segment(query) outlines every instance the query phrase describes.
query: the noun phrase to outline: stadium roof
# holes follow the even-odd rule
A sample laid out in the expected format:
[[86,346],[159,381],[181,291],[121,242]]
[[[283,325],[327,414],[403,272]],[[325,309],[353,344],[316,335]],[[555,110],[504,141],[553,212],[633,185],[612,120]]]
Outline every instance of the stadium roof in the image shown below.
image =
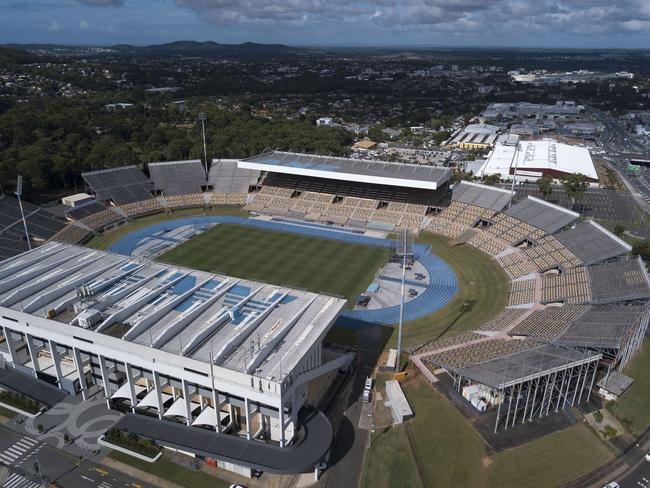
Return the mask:
[[580,214],[550,203],[535,197],[529,196],[528,197],[507,210],[505,214],[543,230],[551,234],[556,232],[569,224],[579,218]]
[[98,199],[104,201],[111,200],[117,205],[135,202],[151,198],[151,193],[153,186],[146,177],[135,165],[83,173],[82,176],[88,185],[92,188]]
[[650,298],[650,280],[645,265],[639,256],[635,259],[623,260],[594,265],[587,267],[591,289],[591,303],[596,304],[604,304],[617,302]]
[[638,305],[602,305],[592,306],[570,325],[554,342],[568,347],[586,347],[598,349],[618,349],[625,339],[630,328],[635,327],[648,316],[649,308],[647,304]]
[[260,176],[260,172],[256,170],[250,170],[238,167],[238,160],[234,159],[225,159],[219,160],[213,159],[208,176],[208,184],[212,187],[213,191],[219,193],[238,192],[247,193],[250,186],[256,184]]
[[461,375],[486,385],[496,388],[500,388],[548,374],[558,369],[565,369],[569,367],[600,358],[600,354],[592,352],[580,352],[572,349],[557,347],[550,345],[541,345],[541,346],[521,351],[502,357],[463,368],[457,371]]
[[632,250],[631,246],[592,220],[579,222],[574,227],[558,234],[554,237],[559,241],[574,254],[581,259],[584,264],[589,265],[597,263],[626,253]]
[[547,174],[557,177],[567,174],[580,173],[593,181],[598,181],[598,176],[588,149],[582,147],[559,143],[548,140],[523,141],[515,145],[509,145],[497,144],[488,157],[477,176],[481,177],[485,175],[498,174],[504,179],[508,179],[515,168],[519,179],[528,177],[537,178]]
[[[92,317],[93,331],[121,338],[125,341],[205,362],[213,358],[216,365],[235,371],[275,381],[281,381],[325,334],[345,304],[345,300],[303,291],[156,263],[59,243],[50,243],[0,264],[0,306],[42,317],[54,316],[54,320],[73,325],[83,325],[83,318]],[[79,297],[80,290],[85,299]]]
[[151,163],[147,164],[155,189],[164,191],[165,195],[181,195],[201,192],[206,183],[206,175],[201,160],[176,161]]
[[243,168],[264,171],[330,179],[404,187],[435,190],[450,179],[451,171],[446,168],[399,163],[392,163],[380,161],[362,160],[285,152],[273,151],[250,158],[238,161],[238,167]]
[[452,199],[459,202],[473,205],[498,211],[501,211],[508,204],[513,193],[509,190],[489,186],[471,182],[461,181],[459,184],[455,185],[453,190]]

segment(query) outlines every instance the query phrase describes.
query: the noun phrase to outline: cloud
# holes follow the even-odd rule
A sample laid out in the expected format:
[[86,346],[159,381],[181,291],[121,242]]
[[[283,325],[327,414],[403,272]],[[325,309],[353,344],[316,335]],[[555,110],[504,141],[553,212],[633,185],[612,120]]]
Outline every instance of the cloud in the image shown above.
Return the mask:
[[82,29],[86,30],[90,28],[91,27],[91,23],[86,20],[82,19],[79,23],[79,27]]
[[51,32],[62,32],[64,29],[62,25],[57,21],[53,20],[50,20],[47,25],[47,29]]
[[414,28],[420,30],[422,34],[433,33],[469,34],[475,36],[504,37],[504,43],[508,42],[508,35],[517,34],[524,38],[529,33],[572,35],[636,32],[645,29],[650,18],[650,0],[499,0],[366,0],[278,0],[271,2],[264,0],[175,0],[178,6],[195,12],[215,27],[220,25],[257,24],[275,25],[280,33],[284,26],[330,25],[346,31],[345,24],[354,24],[395,33],[408,31],[412,36]]
[[119,7],[124,5],[123,0],[74,0],[78,3],[89,6],[96,7]]

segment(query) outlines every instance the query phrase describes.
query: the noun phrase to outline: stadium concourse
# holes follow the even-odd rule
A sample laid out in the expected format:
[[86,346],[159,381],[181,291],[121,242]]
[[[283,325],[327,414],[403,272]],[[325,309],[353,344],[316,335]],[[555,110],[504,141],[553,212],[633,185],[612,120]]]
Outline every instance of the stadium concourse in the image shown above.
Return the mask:
[[580,220],[579,214],[530,196],[513,205],[511,191],[464,181],[449,189],[449,169],[279,152],[272,152],[239,161],[213,162],[204,192],[178,195],[153,196],[150,188],[147,199],[119,204],[126,196],[119,193],[115,171],[102,191],[113,185],[108,209],[73,222],[51,239],[79,244],[96,233],[139,216],[185,208],[207,209],[221,205],[241,206],[252,214],[305,229],[324,227],[341,235],[386,234],[401,228],[444,235],[453,246],[474,246],[500,264],[512,284],[507,308],[475,330],[445,337],[411,349],[411,359],[432,382],[438,374],[449,373],[458,392],[465,395],[478,408],[496,411],[495,431],[534,418],[538,418],[588,399],[597,377],[614,368],[621,370],[643,342],[650,315],[650,279],[641,259],[630,257],[630,246],[592,220]]

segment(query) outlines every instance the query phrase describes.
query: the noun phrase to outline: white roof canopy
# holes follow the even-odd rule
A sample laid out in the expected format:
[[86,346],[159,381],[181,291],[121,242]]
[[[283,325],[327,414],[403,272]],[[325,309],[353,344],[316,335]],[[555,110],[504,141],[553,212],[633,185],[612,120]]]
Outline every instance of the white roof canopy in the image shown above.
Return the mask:
[[[163,417],[172,417],[176,416],[180,417],[187,418],[187,413],[186,408],[185,399],[179,396],[174,402],[170,408],[164,413],[163,412]],[[200,407],[200,404],[192,402],[190,406],[191,412]]]
[[[131,392],[129,383],[127,381],[114,393],[111,395],[111,399],[116,399],[120,398],[124,399],[131,400]],[[135,384],[135,394],[136,396],[141,392],[146,390],[146,387]]]
[[[140,408],[152,407],[157,409],[158,405],[157,394],[155,388],[147,393],[143,399],[137,404],[137,407]],[[162,403],[164,403],[170,399],[172,395],[165,393],[161,393],[162,399]]]
[[202,425],[211,426],[216,426],[216,413],[214,407],[206,406],[198,416],[192,423],[192,426]]

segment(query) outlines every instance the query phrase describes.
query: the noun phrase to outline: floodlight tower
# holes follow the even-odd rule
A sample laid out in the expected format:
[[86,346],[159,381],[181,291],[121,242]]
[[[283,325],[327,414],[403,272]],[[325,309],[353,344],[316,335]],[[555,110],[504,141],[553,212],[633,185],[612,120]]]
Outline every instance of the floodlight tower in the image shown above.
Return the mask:
[[402,274],[401,286],[399,324],[398,329],[397,356],[396,367],[398,373],[401,368],[401,361],[402,343],[403,327],[404,299],[407,259],[412,259],[414,254],[413,245],[413,237],[410,229],[402,229],[398,232],[398,236],[396,244],[396,256],[401,258]]
[[204,154],[204,169],[207,176],[208,171],[208,167],[207,150],[205,132],[205,125],[206,115],[204,112],[200,112],[198,117],[201,122],[202,128],[202,134]]
[[21,199],[22,191],[23,179],[22,175],[18,175],[17,180],[15,194],[17,197],[21,214],[22,222],[23,220],[24,229],[29,250],[31,251],[32,248],[28,229],[25,217]]
[[515,147],[514,158],[514,163],[515,163],[512,183],[511,186],[511,193],[508,208],[509,209],[511,208],[514,195],[514,189],[516,181],[516,177],[518,166],[518,157],[519,147],[519,143],[518,141]]

